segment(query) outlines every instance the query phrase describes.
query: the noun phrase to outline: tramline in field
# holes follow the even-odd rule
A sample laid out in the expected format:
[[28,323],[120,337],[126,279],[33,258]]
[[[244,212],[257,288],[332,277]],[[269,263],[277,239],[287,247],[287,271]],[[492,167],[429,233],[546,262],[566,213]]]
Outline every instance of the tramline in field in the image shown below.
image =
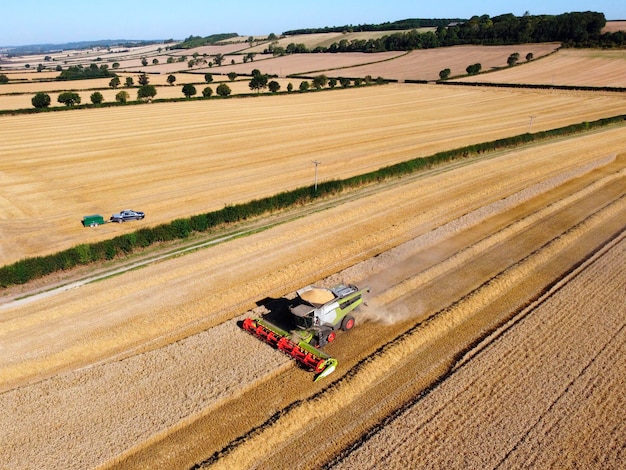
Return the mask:
[[297,299],[289,306],[289,311],[296,326],[294,330],[288,331],[262,318],[246,318],[243,323],[243,328],[247,331],[294,358],[305,367],[313,370],[316,374],[315,381],[332,374],[337,365],[337,360],[320,349],[327,344],[335,340],[337,330],[349,331],[355,326],[355,318],[350,314],[363,303],[363,293],[369,292],[369,286],[361,289],[353,285],[338,285],[330,289],[312,286],[303,287],[297,291]]

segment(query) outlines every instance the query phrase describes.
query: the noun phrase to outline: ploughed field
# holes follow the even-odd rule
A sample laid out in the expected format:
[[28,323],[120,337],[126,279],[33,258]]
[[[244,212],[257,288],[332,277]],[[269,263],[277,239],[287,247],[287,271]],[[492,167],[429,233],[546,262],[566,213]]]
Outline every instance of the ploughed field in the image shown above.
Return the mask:
[[[618,468],[624,459],[624,389],[625,305],[626,134],[622,125],[600,131],[465,160],[351,194],[268,229],[51,296],[3,306],[0,345],[0,426],[13,430],[0,436],[3,461],[8,468],[187,468],[192,466],[225,468],[330,467],[525,467],[585,462],[587,467]],[[283,298],[309,282],[330,285],[341,281],[372,287],[353,331],[341,334],[326,350],[340,361],[335,374],[313,384],[311,374],[240,328],[238,320],[267,312],[265,298]],[[491,137],[502,132],[495,121],[482,124],[479,118],[456,131],[472,135],[476,125]],[[400,153],[413,139],[401,132],[386,139],[387,151]]]

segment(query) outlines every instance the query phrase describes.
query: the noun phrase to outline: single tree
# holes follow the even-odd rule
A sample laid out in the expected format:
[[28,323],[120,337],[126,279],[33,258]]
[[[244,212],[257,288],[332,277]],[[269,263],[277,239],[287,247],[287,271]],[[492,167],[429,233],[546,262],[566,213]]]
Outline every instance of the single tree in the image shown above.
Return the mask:
[[525,56],[527,62],[531,61],[534,57],[533,53],[531,52],[527,54],[526,57]]
[[480,63],[476,63],[478,64],[473,64],[469,66],[466,68],[466,72],[470,75],[475,75],[479,73],[482,67]]
[[206,73],[204,76],[206,83],[211,83],[213,80],[213,75],[210,73]]
[[120,78],[116,76],[110,80],[109,85],[111,88],[116,89],[120,84]]
[[6,84],[10,81],[9,80],[8,76],[4,74],[0,74],[0,84]]
[[69,107],[70,106],[72,106],[76,104],[80,104],[81,100],[80,96],[77,93],[73,92],[62,92],[58,97],[57,101],[60,103],[64,104]]
[[287,86],[287,90],[290,94],[293,90],[293,85],[290,81]]
[[329,87],[331,88],[335,88],[338,82],[336,78],[330,78],[328,82]]
[[126,77],[125,81],[125,85],[128,89],[129,88],[134,86],[134,81],[132,77]]
[[234,81],[237,77],[237,73],[235,72],[229,72],[227,75],[230,81]]
[[275,93],[279,91],[281,87],[279,83],[278,82],[273,80],[268,83],[268,87],[270,92],[273,93]]
[[361,78],[355,78],[354,81],[354,85],[358,87],[359,86],[361,86],[363,81],[362,80]]
[[305,92],[309,90],[310,86],[309,82],[307,81],[302,81],[299,86],[299,90],[302,92]]
[[268,84],[268,76],[260,73],[256,74],[255,75],[253,71],[253,76],[249,83],[249,88],[258,92],[262,89],[266,88]]
[[519,53],[513,53],[508,57],[507,62],[508,66],[514,66],[519,61],[519,57],[520,57]]
[[148,85],[149,83],[149,77],[145,74],[147,73],[142,73],[138,78],[138,82],[141,86]]
[[112,64],[112,68],[115,69],[119,68],[120,65],[119,62],[115,62]]
[[127,91],[121,91],[117,93],[115,98],[117,102],[124,103],[126,103],[130,97]]
[[159,64],[159,60],[156,58],[154,58],[152,62],[153,65],[157,65]]
[[197,93],[197,91],[194,85],[192,84],[185,84],[182,88],[182,93],[186,96],[184,97],[189,98]]
[[141,61],[141,62],[143,66],[147,66],[148,65],[148,61],[144,56]]
[[231,90],[229,86],[227,84],[223,83],[217,87],[216,91],[217,95],[225,97],[225,96],[229,96],[231,94]]
[[167,77],[167,82],[171,85],[173,85],[176,80],[176,79],[175,75],[171,74]]
[[445,69],[444,69],[439,72],[439,76],[441,80],[445,80],[448,79],[451,73],[451,69],[447,68]]
[[187,65],[189,69],[190,68],[193,68],[196,63],[197,62],[193,59],[192,59],[190,60],[189,60]]
[[319,75],[315,77],[314,76],[312,83],[315,88],[319,90],[320,89],[326,86],[328,82],[328,78],[324,75]]
[[51,102],[51,98],[48,94],[41,92],[37,92],[31,101],[34,107],[37,108],[45,108],[49,106]]
[[38,64],[37,68],[37,72],[39,72],[43,71],[45,67],[44,66],[44,65],[40,63],[41,64]]
[[154,97],[157,93],[156,89],[153,85],[145,84],[147,85],[142,85],[138,90],[138,99],[148,99],[148,100]]
[[63,71],[62,70],[62,67],[59,63],[57,66],[56,64],[55,70],[59,72]]
[[204,97],[208,98],[212,96],[213,92],[213,91],[211,87],[205,87],[202,92],[203,97]]
[[90,97],[91,102],[94,104],[99,104],[103,102],[104,101],[104,97],[103,96],[100,92],[96,91],[97,92],[92,93]]
[[348,78],[340,78],[339,81],[342,87],[345,88],[349,87],[351,83],[351,80]]
[[219,66],[221,66],[223,61],[225,58],[225,56],[223,54],[219,53],[218,54],[214,56],[214,62]]

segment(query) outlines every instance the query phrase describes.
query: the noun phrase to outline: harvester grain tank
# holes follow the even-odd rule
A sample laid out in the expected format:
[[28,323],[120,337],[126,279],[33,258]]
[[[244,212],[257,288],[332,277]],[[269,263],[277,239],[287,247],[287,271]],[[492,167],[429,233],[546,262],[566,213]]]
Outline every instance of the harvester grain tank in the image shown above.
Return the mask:
[[326,377],[334,371],[337,365],[337,360],[319,349],[336,339],[336,330],[350,331],[354,326],[356,321],[353,315],[356,308],[363,303],[363,294],[370,291],[368,287],[360,289],[352,284],[345,285],[341,284],[331,288],[308,286],[302,288],[297,291],[297,297],[288,308],[296,327],[289,331],[261,318],[246,318],[243,323],[244,329],[292,357],[305,367],[313,370],[316,374],[316,380]]

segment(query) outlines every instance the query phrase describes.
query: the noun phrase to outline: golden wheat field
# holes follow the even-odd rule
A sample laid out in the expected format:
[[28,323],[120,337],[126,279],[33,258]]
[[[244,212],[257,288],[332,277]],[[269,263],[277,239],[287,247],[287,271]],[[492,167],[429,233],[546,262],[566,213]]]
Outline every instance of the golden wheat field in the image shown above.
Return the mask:
[[[12,431],[0,434],[0,468],[54,469],[237,468],[622,468],[624,462],[626,306],[626,127],[619,125],[467,158],[240,225],[233,238],[197,238],[188,252],[175,245],[154,248],[143,265],[123,261],[62,277],[0,293],[0,427]],[[315,165],[321,181],[360,174],[386,165],[467,145],[626,113],[626,101],[620,93],[475,88],[396,84],[311,93],[225,100],[190,101],[0,117],[0,264],[47,253],[314,183]],[[340,362],[335,373],[318,382],[286,356],[240,328],[244,317],[263,315],[307,284],[331,286],[340,282],[371,287],[354,330],[340,333],[324,350]],[[83,229],[80,217],[93,213],[110,214],[127,207],[146,211],[145,220]]]

